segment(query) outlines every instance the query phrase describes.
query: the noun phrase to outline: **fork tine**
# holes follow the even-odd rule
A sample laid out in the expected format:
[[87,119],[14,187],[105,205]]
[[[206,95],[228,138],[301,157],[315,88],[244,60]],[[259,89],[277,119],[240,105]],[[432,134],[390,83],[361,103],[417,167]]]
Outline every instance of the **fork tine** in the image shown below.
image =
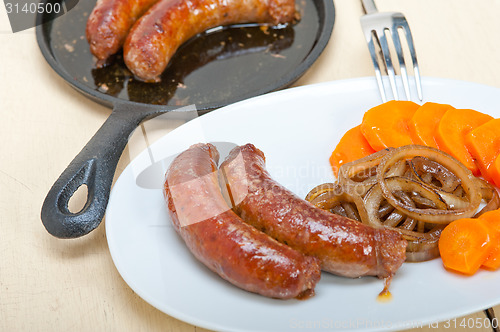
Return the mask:
[[399,98],[395,80],[395,74],[390,53],[386,35],[385,34],[385,29],[377,32],[378,37],[381,48],[387,71],[394,99],[399,101]]
[[[399,65],[396,69],[401,78],[405,96],[407,100],[411,100],[412,96],[410,92],[413,87],[410,81],[408,69],[410,60],[403,51],[404,39],[409,50],[412,63],[415,82],[415,87],[420,101],[423,101],[422,83],[413,40],[409,26],[404,15],[398,12],[378,12],[373,0],[361,0],[362,5],[365,13],[360,19],[361,26],[366,38],[373,62],[375,67],[377,82],[383,100],[387,99],[385,95],[384,83],[381,76],[380,67],[384,67],[384,74],[387,74],[395,100],[399,100],[395,69],[393,64],[397,61]],[[406,38],[402,37],[399,29],[403,30]],[[378,53],[374,53],[376,45]]]
[[367,40],[368,46],[373,63],[375,70],[376,77],[377,83],[382,99],[384,103],[387,101],[387,97],[386,97],[384,85],[382,79],[380,68],[377,57],[375,46],[374,35],[370,31],[369,35],[367,31],[367,35],[365,36]]
[[392,38],[397,55],[404,88],[406,99],[409,100],[411,99],[409,86],[409,82],[407,73],[406,66],[402,49],[400,37],[398,31],[398,25],[394,24],[391,30],[392,34]]
[[410,52],[413,65],[415,79],[418,97],[422,102],[423,97],[421,81],[418,63],[416,53],[412,36],[409,26],[406,20],[402,20],[400,23],[400,26],[404,31],[408,46]]
[[423,96],[421,80],[419,71],[418,64],[414,65],[414,73],[416,84],[417,91],[420,102],[421,101],[423,100]]

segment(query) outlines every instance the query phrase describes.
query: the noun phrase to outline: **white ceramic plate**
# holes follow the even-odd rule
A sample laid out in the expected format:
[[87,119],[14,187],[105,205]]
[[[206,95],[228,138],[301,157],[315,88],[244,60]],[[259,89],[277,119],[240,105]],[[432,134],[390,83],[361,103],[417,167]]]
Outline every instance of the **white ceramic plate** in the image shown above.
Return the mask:
[[[224,281],[195,260],[173,229],[165,207],[161,189],[146,189],[137,180],[150,163],[151,157],[164,162],[151,168],[164,170],[174,155],[199,142],[229,142],[237,144],[253,143],[266,154],[268,168],[275,179],[302,197],[315,185],[334,180],[328,164],[330,153],[346,130],[360,123],[364,112],[381,102],[374,78],[361,78],[289,89],[240,102],[223,108],[195,119],[171,132],[141,154],[125,169],[113,188],[106,215],[106,232],[110,251],[118,271],[129,286],[147,302],[167,314],[197,326],[220,331],[280,331],[300,329],[392,330],[418,327],[468,314],[500,303],[500,272],[481,271],[472,277],[465,277],[445,272],[440,259],[422,263],[404,264],[394,278],[390,289],[394,299],[386,303],[377,301],[377,296],[383,287],[383,282],[375,278],[346,279],[324,273],[316,289],[316,296],[306,301],[270,299],[243,291]],[[423,78],[424,100],[451,104],[458,108],[471,108],[500,118],[500,89],[470,83],[441,79]],[[162,172],[152,172],[149,180],[158,182],[160,187],[163,179]]]

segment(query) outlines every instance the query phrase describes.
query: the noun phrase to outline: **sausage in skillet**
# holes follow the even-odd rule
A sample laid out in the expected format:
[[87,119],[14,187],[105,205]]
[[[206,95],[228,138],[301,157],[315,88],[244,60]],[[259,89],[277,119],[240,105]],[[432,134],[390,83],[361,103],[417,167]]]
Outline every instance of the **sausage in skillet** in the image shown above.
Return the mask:
[[124,58],[127,66],[137,78],[147,82],[158,82],[162,73],[167,66],[171,58],[181,44],[197,34],[214,27],[239,23],[266,23],[274,25],[293,21],[295,14],[295,0],[161,0],[138,20],[131,30],[124,44]]
[[102,67],[110,56],[118,52],[122,46],[130,29],[137,19],[159,0],[98,0],[98,1],[87,21],[86,34],[90,47],[91,53],[98,58],[97,67]]

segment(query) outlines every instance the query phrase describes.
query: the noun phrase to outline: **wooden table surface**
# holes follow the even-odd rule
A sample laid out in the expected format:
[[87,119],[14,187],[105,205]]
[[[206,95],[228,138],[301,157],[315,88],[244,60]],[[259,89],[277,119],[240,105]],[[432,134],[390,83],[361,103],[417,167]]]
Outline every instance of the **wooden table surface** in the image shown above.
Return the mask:
[[[41,224],[40,209],[45,196],[55,180],[110,114],[110,110],[91,101],[73,89],[50,68],[39,51],[33,29],[13,34],[10,29],[5,9],[0,5],[0,153],[0,310],[0,331],[203,331],[203,328],[192,326],[162,313],[144,301],[123,281],[112,262],[103,225],[87,236],[73,240],[60,240],[49,235]],[[417,49],[421,73],[426,76],[463,80],[480,83],[500,88],[500,0],[376,0],[380,11],[400,11],[405,14],[410,24]],[[299,85],[375,75],[359,23],[359,18],[362,13],[360,2],[355,0],[335,0],[336,20],[330,43],[316,63],[295,85]],[[138,151],[130,142],[119,163],[115,180]],[[452,329],[442,322],[437,326],[424,326],[423,331],[443,331]],[[484,319],[484,313],[478,312],[466,317]],[[500,305],[495,309],[500,315]],[[483,327],[478,331],[490,331]]]

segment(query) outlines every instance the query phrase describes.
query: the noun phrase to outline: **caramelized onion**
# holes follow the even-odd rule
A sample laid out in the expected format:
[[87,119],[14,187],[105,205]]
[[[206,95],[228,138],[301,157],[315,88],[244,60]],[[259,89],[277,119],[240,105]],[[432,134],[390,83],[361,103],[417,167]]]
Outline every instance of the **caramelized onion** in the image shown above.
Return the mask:
[[411,169],[420,181],[429,184],[434,184],[437,182],[439,182],[441,189],[446,192],[453,192],[460,184],[460,180],[455,174],[439,163],[422,156],[418,156],[411,159],[410,164]]
[[[412,218],[434,223],[442,224],[446,224],[458,218],[463,218],[472,217],[477,210],[481,202],[481,196],[476,179],[468,169],[457,160],[441,151],[431,147],[412,145],[408,145],[396,149],[385,155],[382,159],[377,169],[377,181],[381,189],[384,196],[390,204],[403,213]],[[431,160],[439,163],[455,174],[459,178],[466,197],[468,202],[465,207],[453,209],[424,209],[411,207],[396,199],[388,185],[387,179],[385,175],[392,165],[402,159],[412,158],[418,156],[423,156]]]
[[479,178],[477,178],[477,183],[483,199],[487,203],[474,217],[478,217],[486,212],[498,209],[500,208],[500,198],[498,193],[496,189],[490,184],[486,181]]
[[326,183],[313,188],[306,197],[306,200],[318,207],[325,210],[345,216],[358,221],[362,221],[367,219],[365,207],[360,196],[350,194],[346,191],[338,184]]
[[[375,227],[382,227],[397,230],[408,241],[407,254],[407,261],[422,261],[439,257],[438,242],[441,232],[448,223],[459,218],[477,216],[483,213],[500,207],[500,198],[496,189],[487,182],[474,176],[466,167],[449,155],[436,149],[423,146],[411,145],[402,147],[385,149],[364,158],[342,165],[339,170],[338,182],[323,184],[316,187],[305,198],[316,206]],[[486,204],[481,211],[477,212],[482,199]]]
[[376,173],[377,167],[384,156],[393,149],[390,148],[379,151],[368,156],[355,161],[344,164],[339,168],[338,179],[339,185],[347,192],[351,195],[363,196],[376,182]]

